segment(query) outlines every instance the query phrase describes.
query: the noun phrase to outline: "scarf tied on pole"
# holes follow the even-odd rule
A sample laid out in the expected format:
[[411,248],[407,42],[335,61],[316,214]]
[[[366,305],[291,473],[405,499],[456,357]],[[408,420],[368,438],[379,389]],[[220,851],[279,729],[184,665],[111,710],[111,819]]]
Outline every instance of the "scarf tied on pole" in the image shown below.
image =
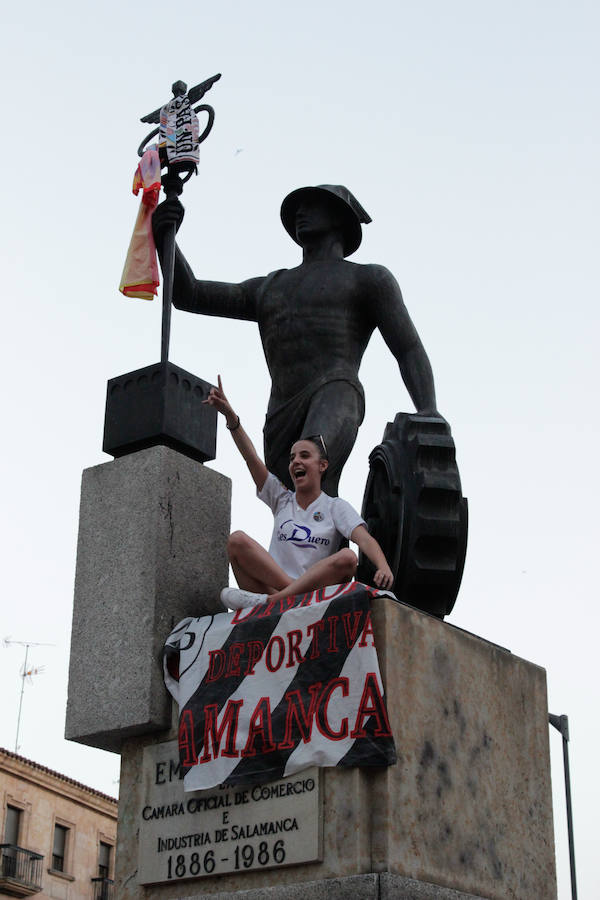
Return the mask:
[[142,190],[142,196],[120,283],[119,289],[125,296],[150,300],[156,295],[159,282],[159,276],[156,249],[152,229],[152,215],[158,203],[161,181],[161,166],[158,149],[155,145],[145,151],[137,167],[134,177],[132,190],[136,196]]

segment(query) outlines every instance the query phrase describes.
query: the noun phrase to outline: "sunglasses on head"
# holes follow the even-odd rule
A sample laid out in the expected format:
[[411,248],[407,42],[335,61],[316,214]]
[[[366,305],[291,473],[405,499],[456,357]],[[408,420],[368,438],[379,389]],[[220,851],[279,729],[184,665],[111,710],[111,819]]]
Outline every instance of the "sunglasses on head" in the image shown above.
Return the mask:
[[312,435],[305,439],[310,440],[314,443],[321,445],[325,456],[328,456],[327,448],[323,436],[320,434],[316,435]]

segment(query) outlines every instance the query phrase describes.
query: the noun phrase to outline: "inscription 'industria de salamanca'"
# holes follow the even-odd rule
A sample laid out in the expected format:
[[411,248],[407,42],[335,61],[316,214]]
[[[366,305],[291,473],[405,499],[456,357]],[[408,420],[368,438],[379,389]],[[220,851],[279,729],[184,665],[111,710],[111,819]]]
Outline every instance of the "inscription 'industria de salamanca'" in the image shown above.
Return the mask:
[[[227,829],[220,829],[221,834],[216,842],[220,842],[224,839],[234,841],[262,836],[269,836],[299,830],[299,825],[296,817],[287,817],[274,821],[267,821],[245,825],[237,825],[233,824]],[[200,846],[211,845],[213,841],[209,832],[201,832],[192,834],[166,838],[158,837],[157,852],[185,849]]]

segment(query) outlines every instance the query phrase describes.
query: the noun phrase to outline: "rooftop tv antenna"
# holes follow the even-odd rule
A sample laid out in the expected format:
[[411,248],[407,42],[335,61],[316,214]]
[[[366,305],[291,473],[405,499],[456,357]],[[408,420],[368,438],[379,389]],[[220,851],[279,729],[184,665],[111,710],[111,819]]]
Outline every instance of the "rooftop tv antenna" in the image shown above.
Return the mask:
[[4,638],[3,643],[4,648],[13,645],[25,647],[25,653],[23,666],[20,675],[22,681],[20,695],[14,753],[18,753],[20,727],[25,683],[25,679],[29,677],[30,681],[34,675],[43,673],[44,667],[27,667],[29,647],[50,646],[55,646],[55,644],[26,641],[13,640],[9,638]]

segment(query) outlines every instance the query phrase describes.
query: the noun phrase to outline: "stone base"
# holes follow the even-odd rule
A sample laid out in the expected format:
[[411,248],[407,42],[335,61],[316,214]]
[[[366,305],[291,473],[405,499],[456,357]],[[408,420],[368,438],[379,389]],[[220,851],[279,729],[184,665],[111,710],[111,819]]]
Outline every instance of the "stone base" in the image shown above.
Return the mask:
[[204,897],[214,900],[488,900],[481,897],[418,881],[389,873],[380,873],[330,879],[232,892],[220,892],[216,894],[193,894],[180,900],[199,900]]
[[226,611],[219,599],[219,590],[229,582],[226,546],[230,523],[230,479],[167,447],[156,446],[89,469],[83,472],[65,738],[118,753],[125,738],[170,727],[172,705],[163,683],[161,659],[164,638],[181,618]]
[[[556,892],[545,671],[493,644],[388,598],[373,601],[373,621],[390,721],[398,753],[398,764],[383,770],[327,768],[322,770],[323,855],[320,861],[291,866],[143,885],[137,879],[140,822],[146,800],[142,762],[144,746],[157,742],[152,736],[132,739],[123,746],[116,877],[119,900],[177,900],[181,898],[226,897],[278,897],[346,897],[344,884],[352,886],[352,897],[376,897],[507,900],[555,900]],[[184,815],[180,826],[188,831],[202,829],[202,815],[196,815],[191,830]],[[177,738],[176,720],[170,732],[160,737],[163,741]]]

